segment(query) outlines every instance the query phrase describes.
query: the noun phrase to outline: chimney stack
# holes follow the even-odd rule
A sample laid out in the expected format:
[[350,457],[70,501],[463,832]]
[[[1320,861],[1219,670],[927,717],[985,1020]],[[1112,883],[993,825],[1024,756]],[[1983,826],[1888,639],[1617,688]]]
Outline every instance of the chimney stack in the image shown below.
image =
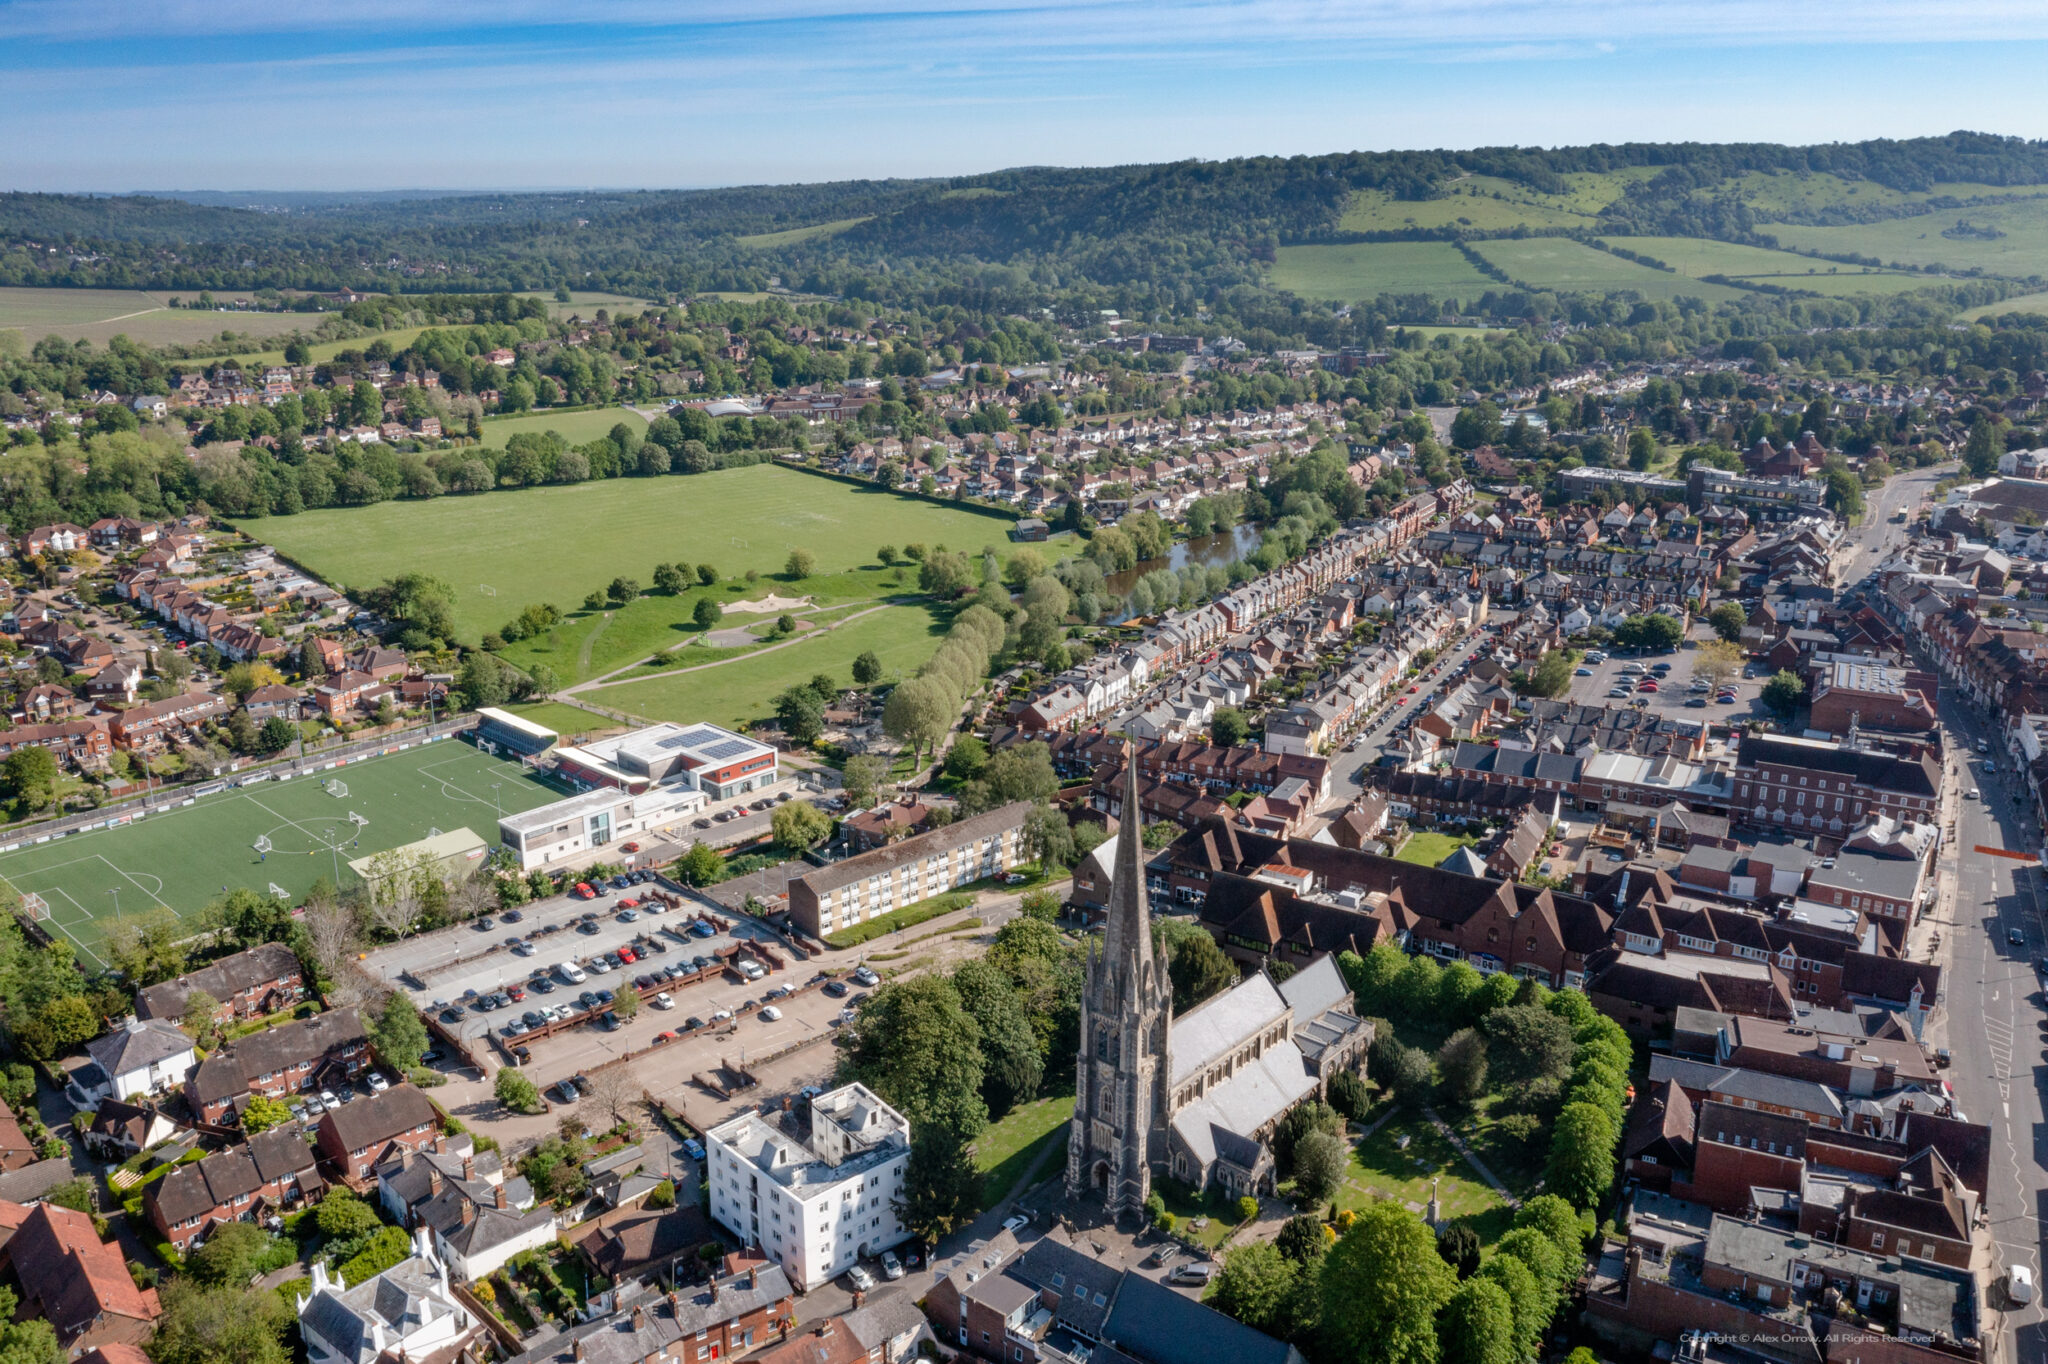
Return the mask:
[[636,1332],[644,1330],[647,1324],[647,1317],[643,1306],[637,1304],[633,1309],[631,1317],[631,1325]]
[[461,1224],[466,1227],[474,1222],[476,1215],[475,1204],[466,1197],[461,1200]]
[[462,1159],[462,1176],[465,1181],[475,1180],[474,1166],[475,1164],[473,1155],[465,1155]]
[[442,1190],[442,1178],[440,1170],[437,1165],[429,1163],[428,1170],[428,1184],[430,1197],[438,1196]]
[[507,1195],[503,1185],[494,1186],[494,1198],[495,1206],[501,1209],[508,1207]]

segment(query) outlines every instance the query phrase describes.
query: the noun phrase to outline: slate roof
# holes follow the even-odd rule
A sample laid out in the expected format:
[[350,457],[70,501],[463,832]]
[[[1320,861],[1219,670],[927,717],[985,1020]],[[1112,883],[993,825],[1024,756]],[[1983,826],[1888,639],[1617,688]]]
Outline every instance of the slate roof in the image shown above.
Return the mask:
[[1298,1364],[1299,1355],[1291,1346],[1244,1325],[1163,1284],[1133,1273],[1124,1276],[1101,1337],[1119,1350],[1148,1364],[1212,1364],[1219,1359],[1237,1364]]
[[211,1054],[196,1070],[191,1081],[192,1092],[204,1104],[246,1093],[254,1077],[285,1070],[300,1063],[314,1061],[339,1049],[368,1039],[356,1008],[351,1006],[298,1021],[275,1026],[230,1043]]
[[1061,1299],[1054,1318],[1062,1325],[1092,1339],[1099,1338],[1124,1272],[1050,1236],[1038,1240],[1016,1263],[1010,1271],[1042,1289],[1049,1289]]
[[162,1021],[139,1019],[87,1043],[86,1050],[110,1078],[138,1071],[196,1049],[194,1042],[179,1029]]
[[433,1106],[423,1091],[409,1084],[400,1084],[383,1092],[330,1111],[320,1119],[323,1126],[331,1125],[344,1150],[351,1152],[375,1146],[423,1124],[436,1124],[438,1120]]
[[174,1020],[182,1017],[192,991],[201,990],[222,1001],[258,985],[278,979],[301,976],[302,970],[296,954],[283,943],[265,943],[212,963],[194,972],[144,988],[137,995],[137,1013],[141,1018]]
[[[571,1328],[549,1342],[514,1358],[506,1364],[642,1364],[678,1341],[695,1339],[698,1332],[781,1302],[793,1296],[790,1284],[780,1265],[770,1262],[748,1271],[717,1280],[716,1297],[707,1283],[686,1294],[663,1296],[650,1289],[643,1294],[620,1293],[621,1310],[598,1321]],[[641,1326],[634,1327],[634,1311],[641,1311]]]

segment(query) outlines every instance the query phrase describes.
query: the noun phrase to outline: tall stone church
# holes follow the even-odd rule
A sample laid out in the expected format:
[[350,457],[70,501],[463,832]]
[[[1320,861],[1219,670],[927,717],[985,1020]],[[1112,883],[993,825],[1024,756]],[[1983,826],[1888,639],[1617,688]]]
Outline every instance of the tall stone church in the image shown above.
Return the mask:
[[1326,955],[1278,985],[1263,970],[1174,1019],[1166,960],[1153,949],[1135,766],[1127,752],[1105,934],[1099,950],[1090,949],[1081,1009],[1075,1113],[1069,1139],[1066,1189],[1069,1200],[1101,1199],[1112,1216],[1143,1209],[1155,1172],[1164,1172],[1200,1190],[1214,1184],[1231,1194],[1271,1192],[1275,1175],[1267,1138],[1294,1105],[1321,1094],[1338,1070],[1362,1071],[1372,1029],[1352,1012],[1352,998],[1333,957]]

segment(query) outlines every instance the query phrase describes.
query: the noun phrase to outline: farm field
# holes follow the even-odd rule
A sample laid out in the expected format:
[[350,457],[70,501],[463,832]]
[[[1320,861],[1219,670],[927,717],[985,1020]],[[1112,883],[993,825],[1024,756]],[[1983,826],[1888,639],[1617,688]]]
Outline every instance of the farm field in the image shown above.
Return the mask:
[[[136,822],[0,852],[0,880],[21,893],[41,893],[51,906],[50,928],[75,943],[83,961],[104,965],[95,948],[116,916],[163,904],[182,916],[192,914],[227,887],[263,891],[273,882],[299,899],[321,878],[345,881],[349,859],[420,840],[434,827],[448,832],[466,826],[494,845],[498,810],[523,811],[559,798],[562,792],[531,778],[519,764],[490,757],[459,740],[441,740],[396,753],[310,771],[284,782],[258,782],[151,814]],[[270,838],[273,849],[261,859],[251,846],[260,835]],[[323,783],[342,780],[349,794],[331,795]],[[369,821],[358,833],[347,818],[352,811]]]
[[[1838,254],[1853,253],[1912,266],[1939,264],[1954,268],[1974,268],[2014,278],[2048,276],[2048,196],[1959,210],[1944,210],[1898,219],[1833,228],[1770,222],[1760,227],[1786,245]],[[1953,229],[1959,220],[2005,234],[1993,239],[1943,237],[1942,232]]]
[[867,215],[773,232],[739,236],[734,239],[740,245],[756,248],[774,248],[835,235],[870,220]]
[[[117,334],[149,344],[194,343],[217,339],[224,329],[240,334],[281,335],[318,322],[318,314],[199,311],[167,308],[168,292],[95,289],[0,287],[0,330],[18,330],[31,342],[53,334],[69,340],[89,340],[101,345]],[[238,296],[224,293],[224,300]]]
[[929,658],[945,634],[946,620],[930,605],[890,605],[847,622],[835,629],[798,636],[793,641],[714,666],[597,688],[581,695],[590,702],[651,719],[704,720],[740,729],[773,713],[773,698],[794,682],[824,672],[851,686],[851,663],[862,651],[874,650],[888,676],[905,676]]
[[454,586],[458,631],[472,642],[536,602],[574,608],[589,592],[624,574],[650,586],[654,565],[667,561],[710,562],[727,578],[752,569],[764,575],[757,591],[773,589],[791,548],[800,545],[814,553],[819,576],[873,564],[878,546],[912,542],[972,549],[1007,544],[1010,517],[944,505],[770,465],[649,480],[634,478],[310,512],[249,523],[249,532],[330,583],[371,584],[406,571],[428,573]]
[[644,297],[623,295],[599,291],[572,291],[569,302],[558,302],[551,291],[525,291],[518,296],[538,298],[548,303],[551,315],[559,318],[574,314],[589,317],[600,307],[616,313],[622,309],[630,313],[661,306]]
[[2044,186],[2002,186],[1953,182],[1936,184],[1924,191],[1901,191],[1869,181],[1849,180],[1824,172],[1754,171],[1730,178],[1724,185],[1745,201],[1760,217],[1774,220],[1840,208],[1899,208],[1919,204],[1936,197],[1967,199],[1990,197],[2024,197],[2043,193]]
[[644,429],[648,420],[630,408],[620,406],[560,412],[536,412],[514,417],[486,418],[483,422],[481,444],[486,447],[502,449],[513,435],[525,433],[539,434],[551,430],[558,432],[571,446],[591,441],[608,434],[613,427],[621,422]]
[[1476,297],[1498,284],[1484,276],[1448,242],[1374,242],[1280,247],[1268,280],[1274,286],[1310,298],[1357,301],[1385,293],[1414,293]]
[[[394,350],[402,350],[430,327],[413,327],[396,329],[343,340],[312,341],[306,345],[312,363],[330,360],[342,351],[351,349],[361,351],[380,340],[387,342]],[[279,364],[285,364],[281,342],[277,349],[247,352],[207,360],[208,364],[238,362],[245,366]],[[300,325],[309,335],[319,324],[322,316],[317,314],[298,315]]]
[[1742,298],[1742,291],[1644,267],[1569,239],[1556,238],[1475,241],[1472,248],[1517,281],[1533,289],[1594,292],[1636,290],[1646,298],[1667,299],[1685,295],[1717,302]]
[[1921,274],[1876,270],[1747,245],[1690,237],[1609,238],[1614,246],[1656,258],[1687,276],[1722,275],[1730,278],[1830,294],[1903,292],[1936,284],[1939,280]]

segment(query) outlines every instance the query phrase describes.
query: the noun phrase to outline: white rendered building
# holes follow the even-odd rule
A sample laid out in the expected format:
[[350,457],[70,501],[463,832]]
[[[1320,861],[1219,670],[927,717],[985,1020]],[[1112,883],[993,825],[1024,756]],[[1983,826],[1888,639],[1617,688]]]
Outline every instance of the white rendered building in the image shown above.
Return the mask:
[[741,1114],[705,1133],[710,1206],[713,1218],[782,1266],[792,1283],[813,1289],[854,1264],[910,1238],[893,1205],[902,1195],[911,1137],[909,1121],[858,1082],[813,1098],[807,1129],[792,1114]]
[[311,1364],[368,1364],[387,1357],[452,1359],[483,1332],[480,1323],[451,1293],[448,1268],[435,1253],[425,1227],[414,1230],[414,1256],[352,1288],[328,1272],[324,1261],[314,1260],[310,1294],[297,1299],[300,1330]]

